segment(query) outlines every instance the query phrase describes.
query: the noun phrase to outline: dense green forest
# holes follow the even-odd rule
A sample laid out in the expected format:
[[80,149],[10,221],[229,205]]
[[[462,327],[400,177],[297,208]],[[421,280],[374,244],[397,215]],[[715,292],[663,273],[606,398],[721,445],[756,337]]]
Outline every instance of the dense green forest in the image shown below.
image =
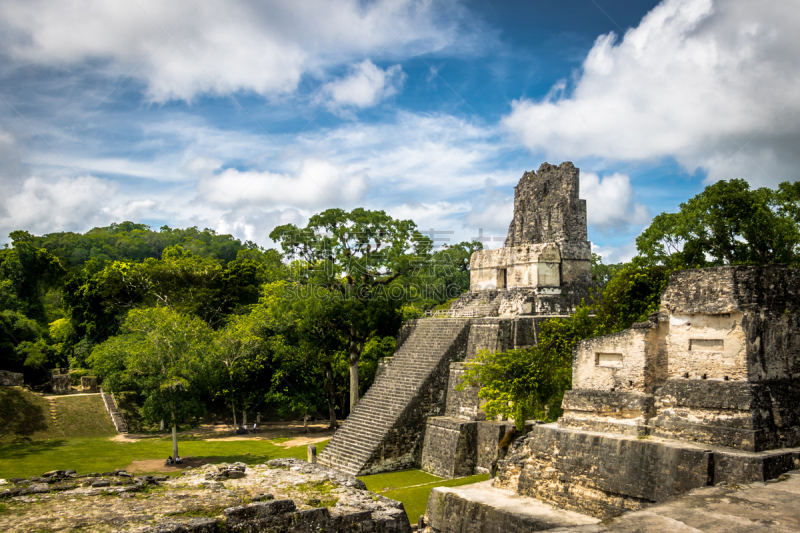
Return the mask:
[[[305,227],[286,225],[274,228],[270,236],[280,249],[266,249],[210,230],[159,228],[126,222],[80,233],[55,233],[37,236],[19,230],[10,234],[11,244],[0,251],[0,368],[24,373],[26,383],[43,390],[53,368],[69,368],[75,379],[88,374],[99,376],[106,391],[129,391],[139,398],[143,422],[154,427],[161,419],[173,426],[195,425],[207,409],[225,410],[235,422],[256,411],[283,416],[313,416],[337,423],[372,383],[379,358],[391,355],[402,320],[422,316],[426,310],[445,306],[469,287],[469,257],[481,243],[462,243],[435,249],[430,238],[419,232],[413,221],[394,219],[383,212],[358,209],[349,212],[334,208],[312,216]],[[661,213],[637,240],[638,255],[628,264],[607,265],[593,256],[593,297],[569,320],[552,320],[544,324],[539,347],[500,354],[481,354],[468,379],[481,385],[488,412],[518,419],[557,417],[561,393],[570,386],[571,348],[577,340],[622,330],[656,310],[671,270],[719,265],[782,262],[796,267],[800,262],[800,185],[784,183],[777,189],[751,189],[743,180],[714,183],[671,214]]]
[[282,250],[267,249],[209,230],[160,228],[157,232],[145,225],[126,222],[80,233],[57,233],[35,236],[21,230],[11,233],[11,245],[0,251],[0,301],[2,318],[0,368],[23,373],[28,384],[45,389],[52,368],[68,368],[76,381],[81,375],[98,375],[107,391],[135,391],[142,400],[143,419],[152,425],[163,419],[181,425],[196,423],[208,406],[224,407],[238,423],[244,412],[262,411],[285,416],[312,416],[335,419],[348,415],[351,403],[371,385],[379,359],[392,354],[401,320],[418,316],[467,290],[469,256],[480,244],[463,243],[433,251],[430,239],[417,231],[413,221],[394,220],[381,211],[331,209],[312,218],[306,227],[282,226],[272,233]]

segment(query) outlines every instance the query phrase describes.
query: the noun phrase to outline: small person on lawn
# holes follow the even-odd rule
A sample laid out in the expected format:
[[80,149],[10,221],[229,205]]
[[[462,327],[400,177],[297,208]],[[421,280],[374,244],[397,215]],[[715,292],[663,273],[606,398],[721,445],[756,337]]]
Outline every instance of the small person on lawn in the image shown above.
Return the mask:
[[166,461],[165,464],[165,466],[169,466],[173,464],[173,460],[171,454]]
[[253,424],[253,428],[252,430],[253,434],[256,434],[257,430],[257,424],[255,423]]
[[175,464],[182,464],[181,458],[178,456],[176,456],[175,460]]

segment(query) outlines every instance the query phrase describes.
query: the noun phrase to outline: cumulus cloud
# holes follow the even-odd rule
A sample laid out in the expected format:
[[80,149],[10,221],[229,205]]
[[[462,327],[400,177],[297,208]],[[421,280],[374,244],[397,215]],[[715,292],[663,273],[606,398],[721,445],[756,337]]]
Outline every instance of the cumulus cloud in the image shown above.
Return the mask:
[[620,246],[597,246],[592,243],[592,252],[600,256],[603,264],[615,264],[623,262],[629,262],[633,257],[637,255],[635,240],[631,240],[631,241]]
[[384,70],[377,66],[368,59],[362,62],[351,66],[349,75],[340,79],[325,84],[321,90],[324,99],[329,102],[329,107],[334,110],[352,108],[361,109],[374,106],[385,99],[397,93],[405,78],[404,74],[399,63]]
[[24,181],[3,203],[5,211],[0,217],[0,234],[5,236],[12,231],[22,229],[39,234],[60,231],[84,231],[96,225],[104,225],[114,221],[120,222],[120,216],[116,211],[112,200],[117,188],[113,183],[91,176],[84,176],[76,178],[62,177],[50,179],[33,176]]
[[328,68],[368,55],[380,54],[386,57],[404,56],[444,49],[456,40],[464,9],[449,2],[433,4],[419,0],[378,0],[374,2],[310,0],[302,3],[283,1],[258,2],[250,0],[197,0],[117,2],[90,0],[77,4],[55,0],[8,0],[0,4],[0,18],[5,31],[0,31],[0,46],[12,59],[22,62],[60,67],[98,60],[108,62],[107,68],[124,75],[129,73],[146,83],[149,99],[158,102],[176,99],[190,100],[199,94],[208,93],[217,94],[243,90],[265,95],[275,95],[294,91],[304,74],[319,75]]
[[601,178],[595,173],[584,171],[581,175],[581,196],[587,200],[587,218],[588,224],[601,231],[619,230],[634,226],[645,225],[650,219],[651,215],[647,207],[640,203],[634,202],[634,190],[627,175],[616,173]]
[[555,158],[575,158],[598,157],[608,161],[655,160],[672,156],[689,171],[706,170],[709,180],[739,177],[774,186],[779,181],[795,178],[800,155],[796,148],[800,139],[800,38],[800,12],[778,2],[690,0],[664,0],[620,39],[612,33],[598,38],[566,93],[559,84],[543,100],[519,99],[502,122],[531,150]]
[[369,180],[363,172],[349,172],[326,161],[312,160],[304,161],[297,173],[292,175],[253,170],[243,171],[233,168],[226,169],[216,174],[207,175],[199,180],[198,189],[203,200],[208,203],[218,207],[228,208],[241,205],[259,205],[265,208],[294,206],[299,208],[314,209],[352,205],[362,200],[369,186]]

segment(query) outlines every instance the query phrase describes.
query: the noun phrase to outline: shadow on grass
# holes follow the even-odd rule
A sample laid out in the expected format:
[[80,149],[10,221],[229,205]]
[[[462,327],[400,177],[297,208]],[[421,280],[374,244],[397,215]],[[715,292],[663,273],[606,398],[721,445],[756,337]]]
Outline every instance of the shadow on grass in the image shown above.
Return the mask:
[[0,443],[0,456],[5,460],[25,458],[29,456],[52,451],[63,446],[68,442],[64,439],[60,439],[44,441],[34,441],[24,438],[11,443]]
[[47,420],[44,405],[33,401],[35,397],[17,388],[3,387],[0,390],[0,438],[11,436],[26,436],[31,435],[38,431],[44,431],[48,429]]

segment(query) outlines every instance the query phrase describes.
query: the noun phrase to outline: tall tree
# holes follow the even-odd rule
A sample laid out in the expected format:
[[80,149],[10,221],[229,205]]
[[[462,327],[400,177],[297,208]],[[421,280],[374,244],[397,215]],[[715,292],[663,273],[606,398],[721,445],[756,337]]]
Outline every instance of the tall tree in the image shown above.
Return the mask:
[[265,339],[258,335],[259,325],[252,315],[240,315],[231,317],[226,325],[215,332],[213,341],[216,348],[209,356],[212,375],[212,396],[222,397],[232,411],[234,427],[237,425],[237,407],[244,411],[262,395],[263,384],[259,380],[267,364],[267,352],[265,348]]
[[639,255],[635,260],[640,264],[659,264],[672,268],[692,268],[727,265],[782,263],[794,266],[800,265],[800,210],[797,206],[800,199],[800,188],[796,184],[782,183],[777,191],[766,188],[751,190],[747,181],[736,179],[728,181],[720,181],[709,186],[701,193],[681,205],[678,213],[661,213],[636,240]]
[[350,212],[339,209],[330,209],[311,217],[307,225],[302,229],[290,224],[278,227],[269,236],[281,245],[285,256],[304,268],[293,276],[298,283],[310,283],[323,289],[319,296],[330,300],[330,308],[337,306],[336,314],[340,317],[335,326],[347,338],[350,375],[350,404],[353,409],[359,398],[358,366],[365,341],[372,335],[394,335],[400,324],[400,307],[405,295],[401,288],[393,294],[388,289],[390,284],[402,276],[414,271],[420,260],[427,260],[432,241],[419,233],[411,220],[395,220],[382,211],[373,211],[357,208]]
[[89,361],[104,380],[108,389],[113,391],[131,388],[142,391],[146,398],[142,410],[143,418],[154,425],[163,419],[172,427],[173,445],[173,457],[178,457],[177,428],[181,425],[194,422],[204,413],[204,405],[198,398],[208,371],[206,364],[214,358],[208,356],[213,352],[212,331],[205,322],[196,317],[187,316],[163,307],[131,310],[123,322],[122,334],[111,338],[94,349]]

